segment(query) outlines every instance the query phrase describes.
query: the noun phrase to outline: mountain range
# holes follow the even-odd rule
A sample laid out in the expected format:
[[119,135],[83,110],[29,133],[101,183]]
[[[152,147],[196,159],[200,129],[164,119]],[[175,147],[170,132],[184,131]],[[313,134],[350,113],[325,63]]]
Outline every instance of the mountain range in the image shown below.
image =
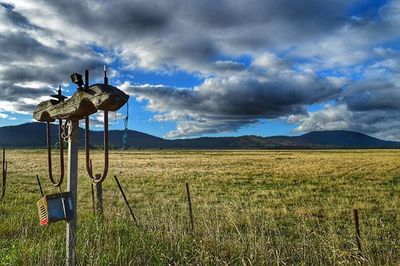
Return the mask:
[[[382,140],[357,132],[340,130],[324,131],[316,131],[297,136],[284,136],[262,137],[253,135],[234,137],[204,137],[188,139],[179,139],[171,140],[161,138],[133,130],[128,130],[127,135],[127,148],[138,149],[324,149],[347,148],[400,148],[400,142],[388,141]],[[20,125],[0,127],[0,147],[27,148],[44,148],[46,145],[46,127],[44,123],[28,123]],[[109,133],[109,144],[111,148],[122,148],[123,130],[111,130]],[[103,143],[103,131],[90,131],[91,147],[101,147]],[[58,137],[57,138],[58,126],[54,124],[51,128],[52,145],[57,145]],[[79,128],[79,145],[84,146],[84,129]]]

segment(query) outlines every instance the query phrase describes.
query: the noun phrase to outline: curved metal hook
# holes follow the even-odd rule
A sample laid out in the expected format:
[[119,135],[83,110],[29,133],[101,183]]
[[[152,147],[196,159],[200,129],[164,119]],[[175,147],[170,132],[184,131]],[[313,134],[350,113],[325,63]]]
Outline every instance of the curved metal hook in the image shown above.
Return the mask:
[[59,131],[58,133],[59,137],[60,157],[60,177],[58,182],[55,181],[53,177],[52,168],[51,146],[50,122],[47,122],[47,140],[48,160],[48,171],[50,180],[53,185],[53,186],[58,187],[61,185],[64,177],[64,154],[63,141],[61,137],[62,125],[62,121],[63,120],[59,119],[59,125],[58,127]]
[[85,140],[86,160],[86,166],[89,177],[93,183],[100,183],[104,181],[107,176],[108,172],[109,164],[109,154],[108,145],[109,141],[108,122],[108,111],[104,111],[104,165],[103,174],[96,174],[94,177],[93,174],[92,162],[90,158],[90,141],[89,134],[90,136],[89,125],[89,116],[85,116]]

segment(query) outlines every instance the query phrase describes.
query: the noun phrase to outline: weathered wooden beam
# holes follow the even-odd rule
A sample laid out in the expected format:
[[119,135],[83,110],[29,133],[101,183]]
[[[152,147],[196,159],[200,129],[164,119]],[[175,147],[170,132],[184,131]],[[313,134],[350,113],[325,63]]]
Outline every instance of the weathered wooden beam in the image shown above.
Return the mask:
[[122,107],[130,97],[122,91],[115,87],[107,84],[94,84],[87,89],[79,90],[71,97],[63,102],[60,102],[56,100],[50,100],[42,102],[38,105],[33,114],[33,116],[36,120],[44,122],[52,122],[59,119],[79,120],[96,112],[99,110],[116,111]]

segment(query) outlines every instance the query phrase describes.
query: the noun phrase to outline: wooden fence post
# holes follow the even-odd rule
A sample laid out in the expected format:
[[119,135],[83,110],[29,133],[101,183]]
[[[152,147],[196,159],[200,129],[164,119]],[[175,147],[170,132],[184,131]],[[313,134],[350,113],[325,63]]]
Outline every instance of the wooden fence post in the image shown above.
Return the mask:
[[6,191],[6,187],[7,169],[7,163],[5,155],[5,148],[3,148],[2,159],[2,193],[1,200],[4,205],[5,201]]
[[96,206],[94,192],[94,186],[92,182],[91,183],[91,195],[92,201],[93,213],[95,216],[96,212]]
[[[95,184],[96,195],[96,199],[97,207],[96,205],[97,212],[101,218],[104,214],[103,209],[103,194],[102,183],[100,182]],[[100,179],[102,175],[98,174],[96,176],[97,179]]]
[[188,207],[190,220],[191,228],[192,233],[196,232],[195,231],[194,221],[192,207],[192,203],[190,193],[189,184],[190,183],[186,182],[186,189],[187,195]]
[[361,261],[362,262],[364,261],[364,257],[362,251],[361,238],[360,234],[359,221],[358,209],[353,209],[353,213],[355,226],[355,232],[357,248],[358,248],[357,254],[359,258]]

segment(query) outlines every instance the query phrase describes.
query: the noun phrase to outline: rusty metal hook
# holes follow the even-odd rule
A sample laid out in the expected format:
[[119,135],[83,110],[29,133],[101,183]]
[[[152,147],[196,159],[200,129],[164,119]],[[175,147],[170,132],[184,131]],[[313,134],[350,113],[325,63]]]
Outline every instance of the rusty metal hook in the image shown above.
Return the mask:
[[[104,181],[107,176],[108,172],[109,164],[109,149],[108,145],[109,141],[108,120],[108,111],[104,109],[104,133],[103,135],[104,139],[103,146],[104,152],[104,168],[102,174],[97,174],[93,177],[93,172],[92,161],[90,158],[90,139],[89,120],[89,116],[85,116],[85,139],[86,161],[86,166],[88,175],[91,182],[96,183],[100,183]],[[85,88],[88,89],[89,87],[89,71],[85,69]],[[104,84],[108,84],[107,70],[104,65]]]
[[86,166],[89,177],[93,183],[100,183],[104,181],[107,176],[108,172],[109,164],[109,150],[108,145],[109,141],[108,120],[108,111],[105,110],[104,113],[104,135],[103,133],[104,139],[104,166],[103,173],[101,174],[96,174],[94,177],[93,174],[92,162],[90,158],[90,139],[89,134],[90,136],[89,123],[89,116],[85,116],[85,139],[86,161]]
[[64,144],[61,136],[62,126],[62,120],[58,118],[59,122],[58,129],[60,153],[60,177],[57,183],[53,178],[52,167],[51,144],[50,122],[47,122],[47,140],[48,160],[48,171],[50,180],[53,185],[53,186],[58,187],[62,184],[64,176],[64,149],[63,144]]

